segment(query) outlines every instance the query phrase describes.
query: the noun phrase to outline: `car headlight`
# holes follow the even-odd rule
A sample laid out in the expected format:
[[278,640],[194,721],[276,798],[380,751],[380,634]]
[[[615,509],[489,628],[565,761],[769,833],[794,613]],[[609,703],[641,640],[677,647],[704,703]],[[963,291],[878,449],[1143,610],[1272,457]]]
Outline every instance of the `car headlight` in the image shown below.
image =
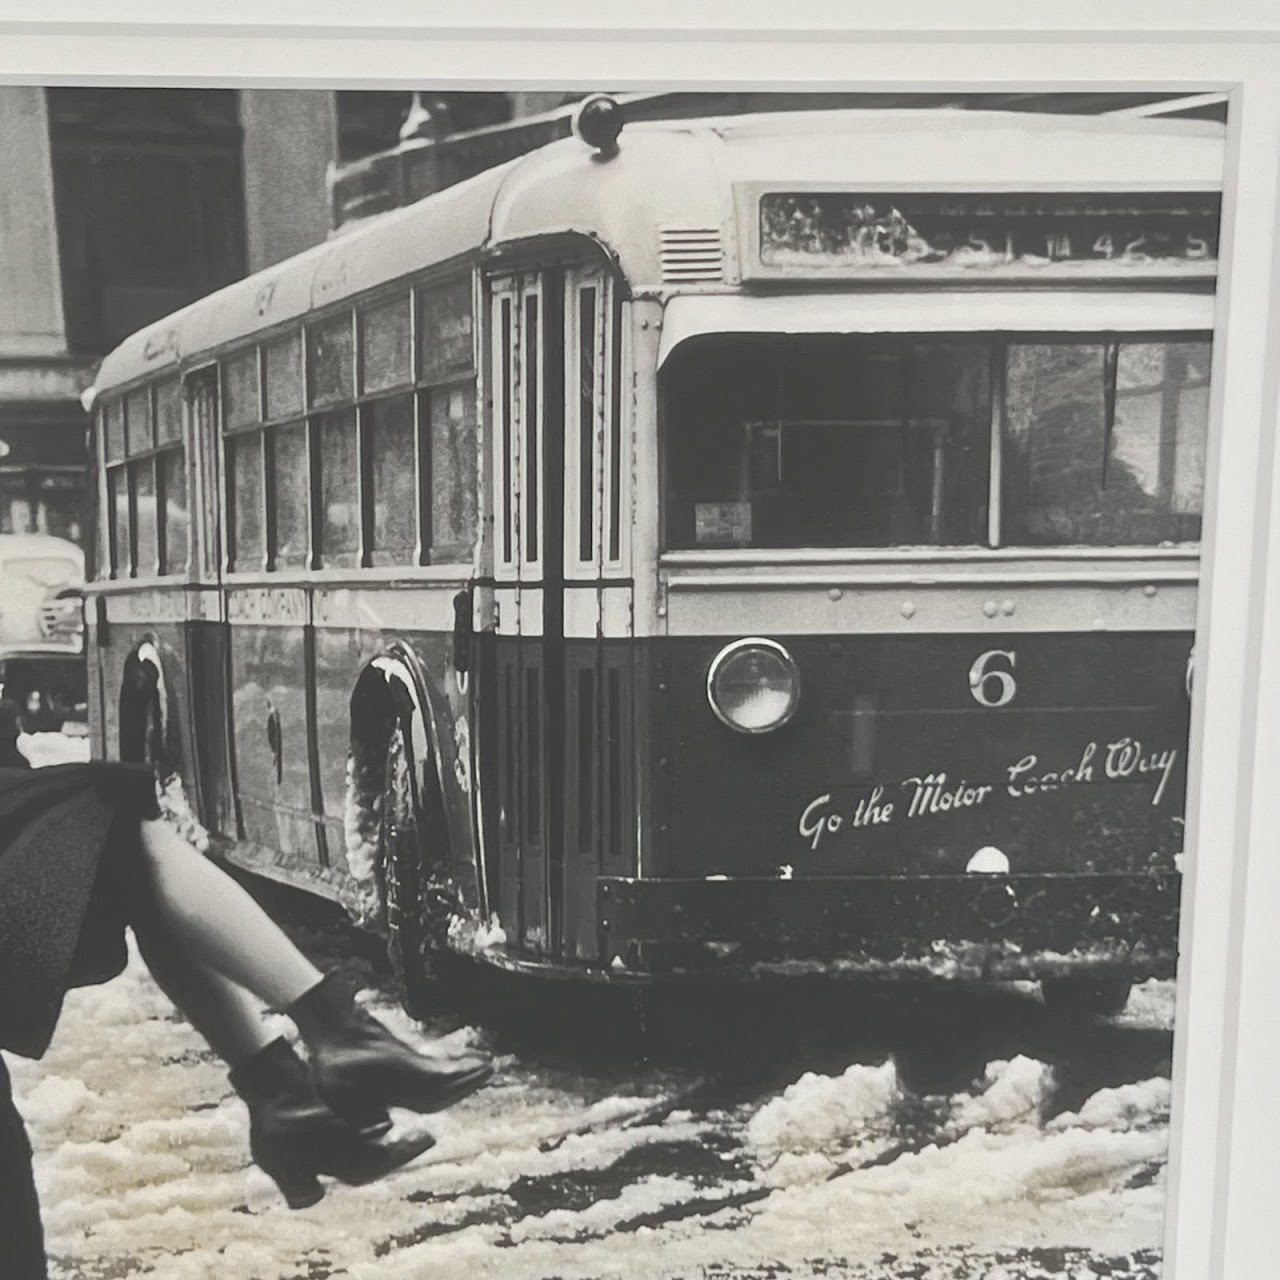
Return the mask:
[[789,721],[797,708],[800,696],[800,675],[794,660],[783,646],[769,639],[752,637],[736,641],[722,649],[711,664],[707,679],[707,697],[712,710],[723,723],[738,732],[753,734],[775,730]]

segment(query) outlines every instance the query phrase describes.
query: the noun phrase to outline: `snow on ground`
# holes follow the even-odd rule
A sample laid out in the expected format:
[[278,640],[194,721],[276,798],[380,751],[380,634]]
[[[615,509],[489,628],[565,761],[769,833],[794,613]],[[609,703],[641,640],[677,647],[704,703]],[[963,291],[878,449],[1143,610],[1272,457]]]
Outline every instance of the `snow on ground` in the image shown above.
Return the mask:
[[[1072,1109],[1053,1114],[1057,1085],[1053,1069],[1027,1055],[992,1061],[969,1089],[950,1095],[918,1096],[902,1085],[893,1059],[829,1074],[803,1073],[771,1095],[716,1111],[679,1106],[690,1079],[649,1069],[620,1084],[502,1059],[493,1086],[427,1122],[438,1143],[413,1165],[365,1189],[333,1186],[321,1205],[289,1212],[266,1177],[248,1163],[246,1112],[228,1088],[223,1068],[167,1004],[134,954],[126,973],[105,986],[72,991],[51,1050],[40,1064],[9,1057],[19,1101],[32,1132],[55,1280],[224,1280],[410,1279],[455,1274],[498,1280],[626,1276],[627,1280],[791,1274],[929,1280],[1159,1275],[1170,1084],[1161,1077],[1097,1090]],[[1147,984],[1134,999],[1144,1026],[1172,1017],[1172,984]],[[420,1039],[416,1025],[375,991],[367,1002],[401,1034]],[[450,1037],[456,1044],[480,1037],[466,1027]]]

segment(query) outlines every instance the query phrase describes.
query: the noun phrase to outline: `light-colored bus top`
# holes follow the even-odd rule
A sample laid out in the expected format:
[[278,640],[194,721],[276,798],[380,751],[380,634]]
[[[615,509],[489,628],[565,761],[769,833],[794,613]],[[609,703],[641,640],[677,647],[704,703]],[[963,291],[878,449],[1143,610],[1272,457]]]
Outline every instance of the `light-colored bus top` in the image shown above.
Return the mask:
[[198,361],[221,349],[414,272],[531,237],[575,233],[591,237],[613,254],[631,288],[638,293],[663,291],[660,250],[663,229],[711,229],[730,247],[737,242],[734,188],[762,184],[773,190],[855,189],[914,191],[1214,191],[1222,186],[1226,129],[1217,123],[1113,115],[1087,116],[935,109],[860,110],[848,109],[631,124],[623,128],[617,155],[603,159],[577,138],[563,139],[408,206],[370,219],[285,262],[255,273],[130,336],[104,360],[92,396]]

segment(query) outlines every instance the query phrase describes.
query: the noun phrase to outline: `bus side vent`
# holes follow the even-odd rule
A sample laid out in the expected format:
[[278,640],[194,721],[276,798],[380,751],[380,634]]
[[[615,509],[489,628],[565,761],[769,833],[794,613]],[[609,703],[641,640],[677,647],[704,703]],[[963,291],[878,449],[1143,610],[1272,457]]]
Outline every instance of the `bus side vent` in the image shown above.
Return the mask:
[[660,256],[663,281],[675,283],[721,282],[723,271],[723,249],[719,230],[714,228],[661,227],[660,232]]

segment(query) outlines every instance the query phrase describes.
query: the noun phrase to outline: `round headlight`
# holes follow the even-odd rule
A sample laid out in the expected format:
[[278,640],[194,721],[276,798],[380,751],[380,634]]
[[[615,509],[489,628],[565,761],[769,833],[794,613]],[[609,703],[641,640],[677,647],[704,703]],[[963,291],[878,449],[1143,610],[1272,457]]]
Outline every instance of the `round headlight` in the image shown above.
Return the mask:
[[763,733],[779,728],[793,716],[800,699],[800,676],[795,662],[783,646],[771,640],[753,637],[736,641],[723,649],[710,665],[707,681],[707,695],[712,710],[724,724],[741,733]]

